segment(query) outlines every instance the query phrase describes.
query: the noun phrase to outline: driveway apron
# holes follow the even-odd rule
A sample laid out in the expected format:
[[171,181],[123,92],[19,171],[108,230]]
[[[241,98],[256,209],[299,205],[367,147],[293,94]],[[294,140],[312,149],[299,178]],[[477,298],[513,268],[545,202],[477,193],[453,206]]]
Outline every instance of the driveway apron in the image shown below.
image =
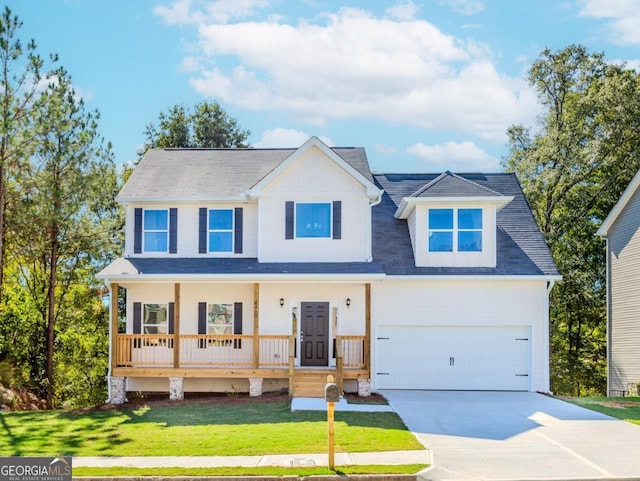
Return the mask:
[[640,427],[540,394],[524,392],[402,391],[388,391],[381,392],[422,444],[432,452],[433,466],[421,474],[422,479],[441,480],[533,480],[640,478]]

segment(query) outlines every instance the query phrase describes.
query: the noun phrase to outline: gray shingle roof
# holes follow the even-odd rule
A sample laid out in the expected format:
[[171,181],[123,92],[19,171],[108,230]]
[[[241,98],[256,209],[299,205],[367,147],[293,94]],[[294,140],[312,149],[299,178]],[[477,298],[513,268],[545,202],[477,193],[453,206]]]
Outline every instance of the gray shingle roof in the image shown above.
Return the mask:
[[440,174],[375,174],[376,185],[385,190],[382,201],[372,212],[373,248],[373,258],[381,263],[386,275],[558,275],[557,269],[541,233],[536,223],[515,174],[457,174],[458,176],[484,188],[506,196],[513,196],[515,199],[497,213],[497,266],[493,268],[431,267],[416,267],[406,219],[394,219],[394,214],[402,199],[418,191],[437,178]]
[[[182,201],[233,198],[237,198],[253,186],[297,150],[293,148],[287,149],[152,149],[148,151],[137,166],[118,196],[118,200],[177,200]],[[333,148],[332,150],[368,179],[372,178],[364,148]]]
[[256,258],[166,258],[133,258],[119,259],[103,270],[102,275],[107,277],[123,274],[134,275],[138,274],[151,275],[232,275],[236,274],[243,275],[286,274],[319,274],[350,275],[357,274],[382,275],[383,271],[379,262],[358,262],[324,263],[319,262],[303,263],[279,263],[259,263]]
[[459,197],[500,196],[503,195],[491,189],[476,183],[470,180],[450,172],[445,172],[434,179],[413,193],[411,197]]
[[[380,204],[372,208],[373,263],[259,263],[257,259],[235,258],[140,258],[118,259],[100,274],[104,277],[138,273],[159,275],[292,274],[310,274],[425,275],[558,275],[558,271],[530,210],[515,174],[381,174],[373,176],[370,172],[365,150],[361,148],[333,148],[335,152],[366,178],[385,191]],[[152,149],[145,156],[119,194],[121,200],[152,200],[175,201],[238,198],[297,150],[292,149]],[[416,267],[406,219],[395,219],[394,215],[403,198],[414,197],[497,196],[513,196],[513,200],[497,213],[497,266],[493,268]]]

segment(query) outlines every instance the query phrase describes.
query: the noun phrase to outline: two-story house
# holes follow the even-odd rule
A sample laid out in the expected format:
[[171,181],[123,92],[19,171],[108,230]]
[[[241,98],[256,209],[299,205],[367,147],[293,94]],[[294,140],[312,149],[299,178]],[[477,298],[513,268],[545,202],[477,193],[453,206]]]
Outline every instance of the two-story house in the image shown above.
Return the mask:
[[632,180],[596,233],[606,239],[607,289],[607,395],[612,396],[632,395],[638,397],[640,386],[640,170]]
[[548,344],[548,293],[556,279],[560,278],[514,174],[371,174],[363,148],[330,148],[314,137],[297,149],[153,149],[145,155],[117,197],[126,209],[126,253],[98,274],[108,285],[115,300],[123,288],[126,293],[126,332],[118,332],[117,302],[112,304],[110,355],[110,398],[112,403],[124,403],[126,391],[168,391],[172,399],[179,399],[187,392],[240,390],[254,395],[286,388],[292,396],[321,396],[327,374],[333,374],[342,390],[367,395],[375,389],[447,389],[549,391]]

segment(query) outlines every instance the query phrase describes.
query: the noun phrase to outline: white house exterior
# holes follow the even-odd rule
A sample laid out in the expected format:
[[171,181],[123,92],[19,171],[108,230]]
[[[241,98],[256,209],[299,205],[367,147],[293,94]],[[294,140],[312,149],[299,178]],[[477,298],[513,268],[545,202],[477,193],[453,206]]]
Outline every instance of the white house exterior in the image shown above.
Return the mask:
[[640,200],[640,170],[635,176],[596,234],[606,239],[607,285],[607,392],[609,396],[638,395],[640,383]]
[[432,389],[549,391],[548,350],[548,292],[559,275],[513,174],[371,174],[363,148],[330,148],[314,137],[297,149],[153,149],[146,154],[117,198],[126,208],[125,254],[99,273],[115,294],[126,291],[126,320],[124,332],[118,332],[117,303],[112,306],[110,365],[111,402],[124,402],[126,391],[166,391],[175,400],[192,391],[249,391],[251,395],[288,388],[290,395],[320,396],[327,374],[334,374],[341,389],[367,395],[375,389]]

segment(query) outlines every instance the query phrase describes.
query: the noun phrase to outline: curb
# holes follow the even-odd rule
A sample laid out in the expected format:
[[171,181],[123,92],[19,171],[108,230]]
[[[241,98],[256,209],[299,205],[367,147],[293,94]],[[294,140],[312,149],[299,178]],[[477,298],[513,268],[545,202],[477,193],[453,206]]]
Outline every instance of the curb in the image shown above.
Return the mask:
[[73,480],[82,481],[173,481],[177,480],[186,481],[238,481],[242,479],[249,479],[252,481],[343,481],[347,479],[350,481],[417,481],[417,474],[373,474],[371,475],[325,475],[303,476],[290,475],[282,476],[206,476],[200,477],[178,476],[173,477],[165,476],[139,476],[117,477],[106,476],[102,477],[80,476],[73,476]]

